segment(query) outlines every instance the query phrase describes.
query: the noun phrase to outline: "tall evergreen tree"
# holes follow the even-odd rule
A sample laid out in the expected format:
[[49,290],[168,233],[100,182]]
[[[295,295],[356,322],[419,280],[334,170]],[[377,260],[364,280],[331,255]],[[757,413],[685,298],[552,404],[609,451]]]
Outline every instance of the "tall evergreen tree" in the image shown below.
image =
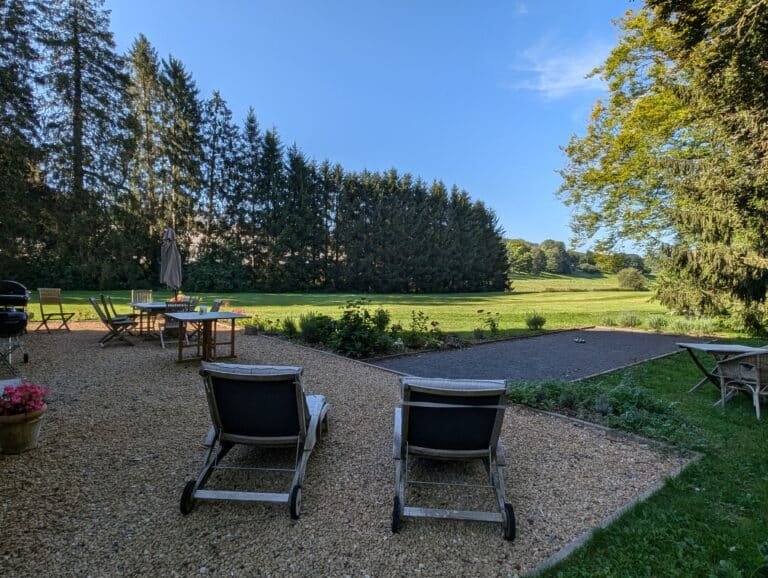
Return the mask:
[[[38,228],[35,224],[37,217],[30,190],[33,167],[38,155],[34,143],[37,138],[38,118],[34,100],[34,76],[38,55],[33,43],[33,26],[37,11],[34,3],[17,0],[0,3],[0,206],[7,209],[0,212],[0,268],[4,275],[15,278],[20,270],[19,256],[32,257],[26,248],[36,246],[37,239],[28,237]],[[13,216],[9,209],[14,207]]]
[[203,182],[205,192],[202,209],[204,217],[204,233],[208,239],[221,234],[228,226],[236,223],[226,223],[226,208],[234,199],[238,185],[240,158],[240,136],[238,127],[232,122],[232,113],[218,91],[214,91],[212,98],[205,102],[202,121],[203,169]]
[[262,152],[259,164],[259,182],[258,187],[262,201],[262,208],[260,212],[261,232],[260,238],[265,247],[265,264],[262,281],[267,286],[273,286],[280,281],[283,256],[280,246],[276,244],[276,240],[282,229],[285,215],[281,212],[281,200],[285,192],[285,170],[283,148],[276,130],[273,128],[265,133],[262,145]]
[[202,189],[200,168],[203,160],[201,129],[201,109],[196,85],[180,60],[170,56],[162,65],[160,81],[162,93],[162,132],[161,139],[164,157],[163,190],[160,213],[166,224],[176,229],[178,234],[189,237],[196,233],[195,218]]
[[248,112],[242,128],[239,155],[238,178],[227,207],[228,220],[236,227],[242,252],[249,266],[252,280],[256,281],[257,272],[263,268],[264,258],[264,247],[260,239],[262,235],[262,227],[263,197],[260,190],[261,178],[262,137],[255,113],[251,106]]
[[44,139],[48,154],[45,166],[48,180],[66,195],[70,205],[70,221],[67,227],[69,248],[67,257],[78,262],[84,275],[80,282],[87,286],[99,280],[99,235],[104,232],[103,206],[114,201],[124,176],[125,144],[124,60],[116,53],[113,37],[109,27],[109,14],[102,8],[103,0],[55,0],[48,4],[40,38],[44,51],[43,79],[45,83]]

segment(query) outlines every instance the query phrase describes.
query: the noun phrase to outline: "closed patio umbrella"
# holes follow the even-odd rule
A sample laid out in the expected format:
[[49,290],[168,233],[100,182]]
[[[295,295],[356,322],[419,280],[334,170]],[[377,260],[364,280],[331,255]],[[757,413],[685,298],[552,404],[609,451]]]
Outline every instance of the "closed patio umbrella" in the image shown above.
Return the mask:
[[172,228],[167,228],[164,233],[161,249],[161,257],[160,280],[163,283],[170,289],[177,291],[181,288],[182,282],[181,257],[176,244],[175,234]]

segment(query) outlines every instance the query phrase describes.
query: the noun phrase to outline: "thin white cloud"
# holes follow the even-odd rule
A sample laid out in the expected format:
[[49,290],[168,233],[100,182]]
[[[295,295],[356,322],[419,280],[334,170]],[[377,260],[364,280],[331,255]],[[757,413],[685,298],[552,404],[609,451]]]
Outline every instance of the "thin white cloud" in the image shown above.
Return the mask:
[[529,11],[528,7],[525,2],[520,1],[516,1],[518,2],[515,2],[515,10],[516,14],[520,15],[524,15],[529,13]]
[[537,92],[549,99],[556,99],[581,91],[599,91],[605,89],[605,83],[597,76],[587,77],[592,70],[603,63],[613,46],[602,42],[586,42],[580,46],[567,48],[557,46],[550,41],[544,40],[520,53],[519,62],[511,67],[515,77],[509,85],[514,89],[529,90]]

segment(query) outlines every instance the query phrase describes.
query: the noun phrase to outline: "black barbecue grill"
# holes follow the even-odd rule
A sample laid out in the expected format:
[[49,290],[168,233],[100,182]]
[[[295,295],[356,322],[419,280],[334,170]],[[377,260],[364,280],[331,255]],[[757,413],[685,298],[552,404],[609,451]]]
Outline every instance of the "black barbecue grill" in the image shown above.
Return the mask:
[[[27,324],[27,315],[26,310],[30,297],[29,292],[24,285],[14,281],[2,280],[0,284],[0,363],[8,367],[12,372],[16,373],[12,364],[12,356],[15,351],[23,349],[23,337]],[[28,355],[23,352],[23,360],[25,364],[28,360]]]

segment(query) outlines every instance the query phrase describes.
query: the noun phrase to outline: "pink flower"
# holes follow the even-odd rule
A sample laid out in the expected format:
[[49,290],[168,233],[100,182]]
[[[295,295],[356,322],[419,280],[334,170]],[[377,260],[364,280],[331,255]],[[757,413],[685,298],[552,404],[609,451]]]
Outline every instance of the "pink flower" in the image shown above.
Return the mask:
[[46,399],[49,392],[44,387],[26,382],[16,385],[6,385],[0,398],[0,415],[14,415],[32,412],[41,409],[45,404]]

